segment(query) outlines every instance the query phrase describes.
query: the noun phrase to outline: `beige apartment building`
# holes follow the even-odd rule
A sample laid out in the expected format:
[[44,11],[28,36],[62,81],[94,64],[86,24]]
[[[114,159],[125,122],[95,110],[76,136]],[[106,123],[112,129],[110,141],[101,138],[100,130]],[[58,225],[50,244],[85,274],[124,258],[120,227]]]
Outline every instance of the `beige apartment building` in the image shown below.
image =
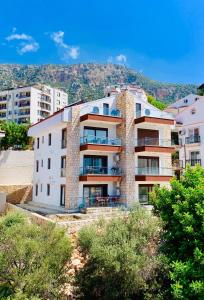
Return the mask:
[[148,103],[147,98],[143,90],[136,88],[127,87],[124,89],[109,91],[107,97],[87,103],[78,102],[68,106],[46,119],[33,125],[29,131],[29,135],[35,137],[33,185],[33,201],[44,205],[57,207],[61,206],[70,209],[77,209],[90,206],[114,206],[120,204],[131,206],[136,202],[147,205],[149,201],[149,193],[154,185],[169,186],[169,182],[173,175],[171,155],[175,150],[171,142],[171,132],[174,128],[175,122],[172,115],[161,111]]

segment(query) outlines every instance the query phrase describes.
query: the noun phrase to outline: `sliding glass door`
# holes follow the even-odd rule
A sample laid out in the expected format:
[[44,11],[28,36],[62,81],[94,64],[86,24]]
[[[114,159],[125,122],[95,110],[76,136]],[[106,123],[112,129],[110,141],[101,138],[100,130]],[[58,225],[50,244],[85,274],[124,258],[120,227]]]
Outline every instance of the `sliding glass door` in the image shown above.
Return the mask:
[[99,174],[107,174],[108,172],[108,160],[107,156],[93,156],[85,155],[84,158],[84,172],[88,173]]
[[159,158],[157,157],[138,157],[138,174],[145,175],[158,175],[159,173]]

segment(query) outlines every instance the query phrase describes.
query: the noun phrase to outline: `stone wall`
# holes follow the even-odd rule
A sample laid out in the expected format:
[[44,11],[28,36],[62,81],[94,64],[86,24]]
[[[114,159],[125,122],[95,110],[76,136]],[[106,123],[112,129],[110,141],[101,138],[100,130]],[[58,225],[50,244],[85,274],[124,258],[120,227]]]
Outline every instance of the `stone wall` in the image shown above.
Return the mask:
[[132,94],[126,91],[118,95],[116,100],[116,104],[117,108],[121,111],[123,120],[123,124],[117,125],[116,133],[117,131],[117,137],[121,139],[123,148],[123,150],[120,155],[120,160],[119,164],[123,172],[123,175],[121,183],[121,195],[125,195],[125,200],[127,204],[131,206],[131,205],[135,199],[135,145],[134,136],[135,136],[134,132],[135,128],[134,121],[134,113],[135,109],[134,104],[134,98]]
[[6,195],[6,201],[13,204],[24,203],[32,200],[32,185],[0,185],[0,192],[5,193]]
[[78,198],[79,184],[80,162],[80,110],[81,106],[73,106],[72,109],[72,121],[67,123],[67,145],[66,166],[67,166],[66,171],[66,188],[65,203],[65,207],[71,209],[78,207]]

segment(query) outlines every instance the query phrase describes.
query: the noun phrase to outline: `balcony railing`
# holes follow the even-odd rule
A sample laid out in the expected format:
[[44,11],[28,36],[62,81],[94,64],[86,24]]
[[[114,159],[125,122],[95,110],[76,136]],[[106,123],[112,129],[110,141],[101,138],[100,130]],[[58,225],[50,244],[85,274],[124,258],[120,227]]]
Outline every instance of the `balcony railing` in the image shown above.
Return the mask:
[[62,139],[61,142],[61,148],[63,149],[67,147],[67,140],[66,139]]
[[20,103],[19,102],[18,107],[23,107],[30,106],[30,102],[25,102],[27,103]]
[[168,147],[172,147],[174,145],[173,142],[173,141],[165,139],[161,139],[155,138],[143,137],[145,138],[137,139],[136,142],[136,146],[153,146]]
[[80,145],[89,144],[106,145],[117,146],[121,146],[121,140],[119,138],[111,139],[105,137],[103,138],[90,135],[89,136],[85,136],[80,138]]
[[94,106],[88,105],[84,107],[83,107],[81,111],[81,116],[87,114],[93,114],[106,116],[117,117],[121,117],[121,111],[116,108],[104,108],[104,107],[100,105]]
[[200,136],[198,135],[193,135],[195,136],[186,137],[185,140],[186,144],[199,143],[200,143]]
[[61,168],[61,177],[66,177],[66,168]]
[[190,166],[194,166],[198,164],[201,165],[201,159],[192,159],[190,160],[186,160],[186,164],[190,164]]
[[86,166],[81,168],[80,169],[80,175],[103,175],[118,176],[122,175],[122,173],[121,168],[117,167],[108,168],[106,167],[100,167],[90,166]]
[[118,195],[114,195],[112,196],[96,196],[82,197],[79,202],[81,203],[80,207],[82,208],[93,207],[101,207],[99,206],[108,207],[118,207],[116,206],[126,207],[126,205],[124,202],[125,197],[117,196]]
[[167,168],[151,167],[137,167],[136,170],[136,175],[150,175],[157,176],[155,175],[162,176],[173,176],[173,169],[171,168]]
[[18,116],[30,115],[30,111],[25,111],[27,112],[18,112]]

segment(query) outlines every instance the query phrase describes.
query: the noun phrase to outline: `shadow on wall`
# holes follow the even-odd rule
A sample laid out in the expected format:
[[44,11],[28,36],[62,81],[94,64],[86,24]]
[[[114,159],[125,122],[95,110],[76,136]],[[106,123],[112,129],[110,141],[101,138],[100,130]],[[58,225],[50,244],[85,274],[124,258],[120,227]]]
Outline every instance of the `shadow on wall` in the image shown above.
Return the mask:
[[27,202],[32,200],[32,185],[22,186],[16,185],[18,186],[12,185],[8,186],[0,186],[0,192],[2,192],[6,194],[6,202],[13,204],[27,203]]
[[0,151],[0,153],[2,157],[0,159],[0,167],[3,163],[4,165],[7,161],[9,156],[9,151]]

